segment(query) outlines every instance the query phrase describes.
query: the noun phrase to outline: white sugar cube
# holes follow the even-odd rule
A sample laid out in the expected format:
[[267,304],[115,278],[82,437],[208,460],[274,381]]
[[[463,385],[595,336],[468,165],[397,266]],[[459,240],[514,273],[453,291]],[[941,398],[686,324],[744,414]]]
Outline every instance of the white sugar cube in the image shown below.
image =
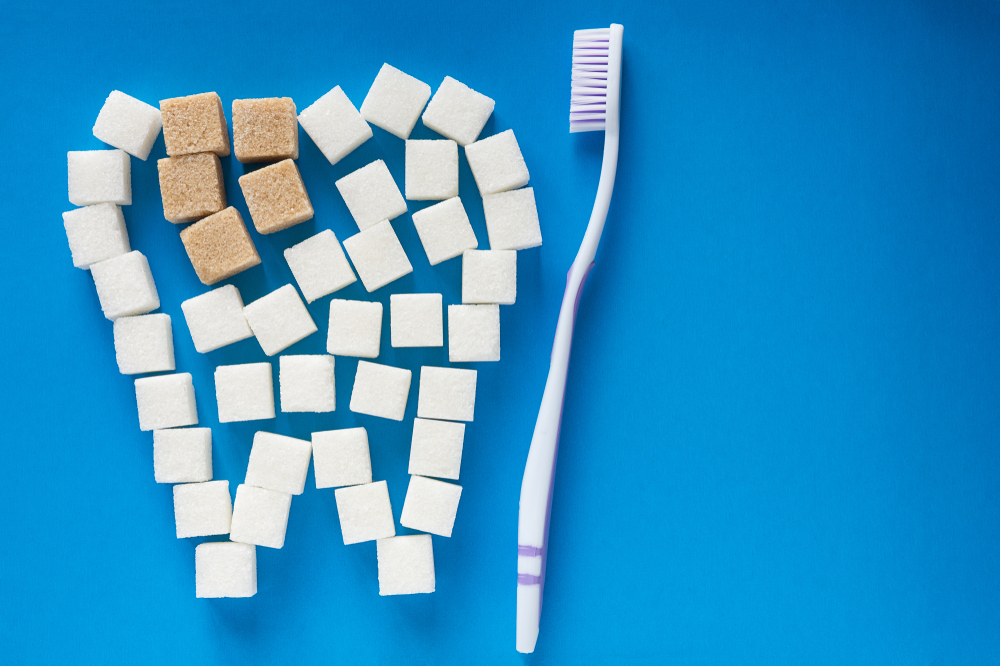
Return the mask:
[[90,271],[94,280],[100,303],[105,317],[112,320],[125,316],[144,314],[159,308],[160,304],[154,281],[146,257],[138,251],[133,251],[90,265]]
[[93,129],[94,136],[100,140],[124,151],[145,161],[162,127],[161,113],[159,109],[121,92],[116,90],[111,92],[100,111]]
[[344,157],[373,136],[371,129],[340,87],[336,86],[299,114],[298,119],[300,124],[331,164],[335,164]]
[[335,361],[333,356],[323,355],[285,355],[279,357],[279,373],[280,403],[282,412],[304,412],[323,413],[335,411],[335,381],[334,377]]
[[244,307],[244,314],[250,327],[266,355],[272,356],[310,335],[318,330],[309,313],[294,287],[290,284],[279,288]]
[[412,267],[389,221],[383,221],[360,232],[344,241],[344,246],[367,291],[371,292],[412,272]]
[[93,151],[68,151],[68,189],[69,201],[75,205],[82,206],[108,202],[123,205],[131,205],[130,163],[128,154],[120,150],[97,150]]
[[407,139],[431,94],[430,86],[388,65],[384,63],[361,106],[360,113],[369,122],[403,139]]
[[360,230],[364,230],[386,219],[392,219],[407,212],[406,204],[384,161],[377,160],[337,180],[335,184]]
[[209,481],[213,475],[211,449],[211,430],[207,428],[178,428],[153,431],[153,448],[154,476],[156,483],[191,483]]
[[463,253],[462,272],[462,302],[476,304],[488,303],[513,304],[516,299],[516,263],[517,253],[512,250],[492,250],[486,251],[470,250]]
[[214,374],[216,394],[220,423],[268,419],[275,417],[272,371],[270,362],[247,364],[217,366]]
[[307,302],[311,303],[321,297],[325,296],[351,284],[357,279],[334,232],[327,229],[284,251],[284,256]]
[[449,362],[500,361],[500,326],[499,305],[448,305]]
[[291,494],[260,488],[241,483],[237,488],[233,510],[230,537],[231,541],[279,549],[283,546],[292,496]]
[[462,490],[459,485],[415,475],[410,480],[401,515],[400,524],[408,528],[447,537],[451,535]]
[[499,134],[488,137],[467,145],[465,149],[467,159],[481,195],[493,194],[522,187],[529,182],[529,173],[512,129]]
[[477,370],[423,366],[420,373],[418,403],[418,416],[423,418],[473,422],[476,394]]
[[495,101],[449,76],[446,76],[424,111],[422,118],[424,125],[442,135],[454,140],[460,145],[465,146],[475,141],[478,137],[494,109]]
[[380,596],[425,593],[433,593],[435,589],[435,575],[431,535],[407,535],[377,540],[377,551],[379,590]]
[[113,324],[113,335],[117,361],[120,372],[125,375],[170,371],[175,370],[175,365],[171,321],[169,315],[159,313],[153,314],[119,318]]
[[135,384],[140,430],[146,431],[171,428],[180,426],[197,425],[198,419],[192,377],[188,372],[135,379]]
[[395,526],[386,481],[370,483],[335,489],[335,496],[343,539],[346,545],[395,536]]
[[248,485],[293,495],[302,494],[304,487],[312,451],[311,442],[269,432],[257,432],[254,437],[245,482]]
[[483,196],[484,213],[491,250],[522,250],[542,245],[542,239],[536,205],[532,187],[491,195]]
[[462,254],[465,250],[478,248],[478,242],[460,198],[458,196],[413,213],[412,218],[425,252],[432,266]]
[[417,418],[414,421],[408,469],[409,474],[458,480],[460,471],[466,424]]
[[317,488],[339,487],[372,483],[371,463],[367,431],[362,427],[354,428],[312,433],[313,460],[316,484]]
[[227,285],[180,303],[196,349],[199,353],[205,353],[253,336],[244,314],[244,304],[238,289],[232,285]]
[[442,294],[392,294],[390,299],[391,343],[392,347],[443,347],[443,315]]
[[200,544],[195,548],[196,571],[196,598],[241,598],[254,596],[257,591],[256,555],[255,546],[247,544],[228,542],[210,542]]
[[458,147],[456,142],[451,140],[407,140],[405,150],[405,184],[406,200],[441,200],[458,196],[459,189],[458,166]]
[[353,412],[371,415],[398,421],[403,420],[412,374],[410,370],[364,361],[359,361],[349,409]]
[[177,538],[183,538],[229,534],[232,515],[232,503],[229,491],[229,482],[224,480],[199,483],[180,484],[173,487],[174,512]]
[[111,203],[102,203],[76,209],[63,213],[64,225],[72,255],[74,266],[87,270],[92,264],[125,254],[131,251],[130,244],[123,215],[119,206]]
[[382,303],[337,299],[331,299],[327,346],[327,350],[330,354],[368,358],[376,358],[380,352],[380,340],[383,312]]

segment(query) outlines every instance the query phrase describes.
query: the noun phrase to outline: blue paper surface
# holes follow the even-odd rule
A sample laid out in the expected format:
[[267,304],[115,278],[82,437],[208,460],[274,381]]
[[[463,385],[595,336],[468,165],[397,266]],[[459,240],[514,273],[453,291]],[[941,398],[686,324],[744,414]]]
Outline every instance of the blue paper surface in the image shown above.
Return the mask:
[[[780,664],[912,663],[981,664],[1000,662],[1000,261],[1000,11],[996,2],[540,3],[264,3],[253,0],[225,7],[183,2],[9,5],[0,24],[4,209],[2,367],[5,416],[0,484],[0,641],[7,663]],[[284,549],[258,548],[258,594],[251,599],[195,599],[193,539],[175,539],[170,486],[153,483],[151,434],[139,432],[132,379],[116,371],[111,323],[103,318],[89,274],[73,268],[59,214],[68,209],[65,151],[104,148],[90,131],[107,93],[116,88],[147,102],[214,89],[230,117],[233,98],[290,96],[301,110],[337,84],[359,106],[384,61],[436,87],[448,74],[497,100],[484,136],[513,127],[532,175],[545,245],[518,254],[518,303],[501,308],[502,361],[467,365],[480,371],[476,419],[467,429],[461,503],[452,539],[433,537],[438,592],[410,597],[378,597],[375,544],[342,545],[333,490],[316,490],[311,470],[304,495],[294,497]],[[603,136],[567,134],[572,30],[625,24],[622,135],[618,178],[604,239],[583,295],[569,378],[550,536],[549,566],[538,651],[528,658],[514,652],[516,522],[520,478],[545,378],[559,301],[596,192]],[[161,136],[147,162],[132,159],[133,204],[124,209],[132,246],[148,255],[163,307],[173,320],[177,370],[194,374],[200,424],[213,428],[215,478],[241,484],[256,430],[295,435],[362,424],[369,431],[375,478],[387,480],[396,520],[402,508],[416,385],[402,424],[354,414],[347,409],[357,360],[337,358],[337,412],[326,415],[281,414],[273,421],[218,425],[212,376],[215,365],[267,360],[253,338],[202,356],[194,350],[179,303],[204,291],[160,205],[155,160],[165,155]],[[327,227],[342,240],[357,230],[333,182],[378,157],[402,185],[403,142],[377,128],[372,140],[332,167],[302,131],[300,166],[316,219],[268,237],[251,232],[264,264],[232,279],[248,302],[292,280],[281,251]],[[416,270],[372,296],[387,305],[389,293],[442,292],[446,303],[460,302],[460,259],[430,268],[408,214],[392,222]],[[392,349],[386,307],[381,362],[409,367],[446,364],[446,349]],[[478,194],[463,156],[460,188],[482,248],[488,244]],[[287,353],[323,353],[330,296],[308,306],[320,330]],[[245,167],[228,157],[222,161],[229,201],[249,219],[237,181]],[[359,281],[336,296],[368,298]],[[412,138],[436,137],[419,123]]]

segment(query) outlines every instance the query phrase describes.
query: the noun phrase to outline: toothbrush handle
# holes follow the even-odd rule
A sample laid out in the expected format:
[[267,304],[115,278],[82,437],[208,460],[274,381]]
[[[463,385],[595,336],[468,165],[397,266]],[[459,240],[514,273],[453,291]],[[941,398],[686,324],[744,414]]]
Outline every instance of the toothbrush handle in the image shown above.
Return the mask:
[[547,379],[529,451],[522,482],[519,506],[516,648],[519,652],[533,652],[538,634],[546,561],[547,538],[559,436],[575,318],[585,280],[594,263],[581,266],[574,262],[567,276],[567,286],[560,310]]

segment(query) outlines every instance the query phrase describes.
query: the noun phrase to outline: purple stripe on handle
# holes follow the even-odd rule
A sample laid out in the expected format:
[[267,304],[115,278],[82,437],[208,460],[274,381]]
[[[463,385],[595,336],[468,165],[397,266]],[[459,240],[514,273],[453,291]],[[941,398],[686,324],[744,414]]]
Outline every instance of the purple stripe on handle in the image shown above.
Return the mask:
[[[592,262],[586,269],[575,296],[573,314],[574,323],[576,318],[582,294],[583,289],[590,272],[596,263]],[[572,276],[573,267],[572,264],[567,274],[567,286],[566,290],[568,293],[569,287],[569,283]],[[550,361],[555,347],[555,339],[553,342],[553,349],[550,353]],[[564,391],[563,402],[565,399],[565,393]],[[571,123],[574,122],[571,117]],[[588,122],[596,122],[594,121],[585,121]]]
[[[579,289],[576,295],[576,299],[574,305],[574,320],[576,318],[584,285],[590,272],[593,268],[596,262],[592,262],[587,268],[581,281]],[[570,278],[567,276],[567,280]]]
[[524,545],[518,544],[518,556],[540,556],[543,552],[542,548],[540,548],[528,545]]
[[517,584],[526,586],[533,585],[539,585],[541,581],[541,577],[529,574],[518,574],[517,579]]

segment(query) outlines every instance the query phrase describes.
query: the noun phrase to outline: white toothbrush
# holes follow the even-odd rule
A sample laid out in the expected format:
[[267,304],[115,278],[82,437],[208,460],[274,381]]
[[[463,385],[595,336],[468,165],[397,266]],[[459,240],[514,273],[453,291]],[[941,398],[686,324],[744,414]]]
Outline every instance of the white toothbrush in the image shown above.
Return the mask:
[[525,654],[534,651],[538,635],[545,570],[548,529],[559,433],[575,317],[584,282],[592,266],[610,204],[616,172],[619,140],[619,113],[623,25],[613,24],[608,28],[575,31],[573,47],[570,122],[570,132],[605,131],[605,142],[602,169],[595,203],[582,244],[567,276],[567,285],[560,309],[547,379],[522,481],[519,507],[516,650]]

